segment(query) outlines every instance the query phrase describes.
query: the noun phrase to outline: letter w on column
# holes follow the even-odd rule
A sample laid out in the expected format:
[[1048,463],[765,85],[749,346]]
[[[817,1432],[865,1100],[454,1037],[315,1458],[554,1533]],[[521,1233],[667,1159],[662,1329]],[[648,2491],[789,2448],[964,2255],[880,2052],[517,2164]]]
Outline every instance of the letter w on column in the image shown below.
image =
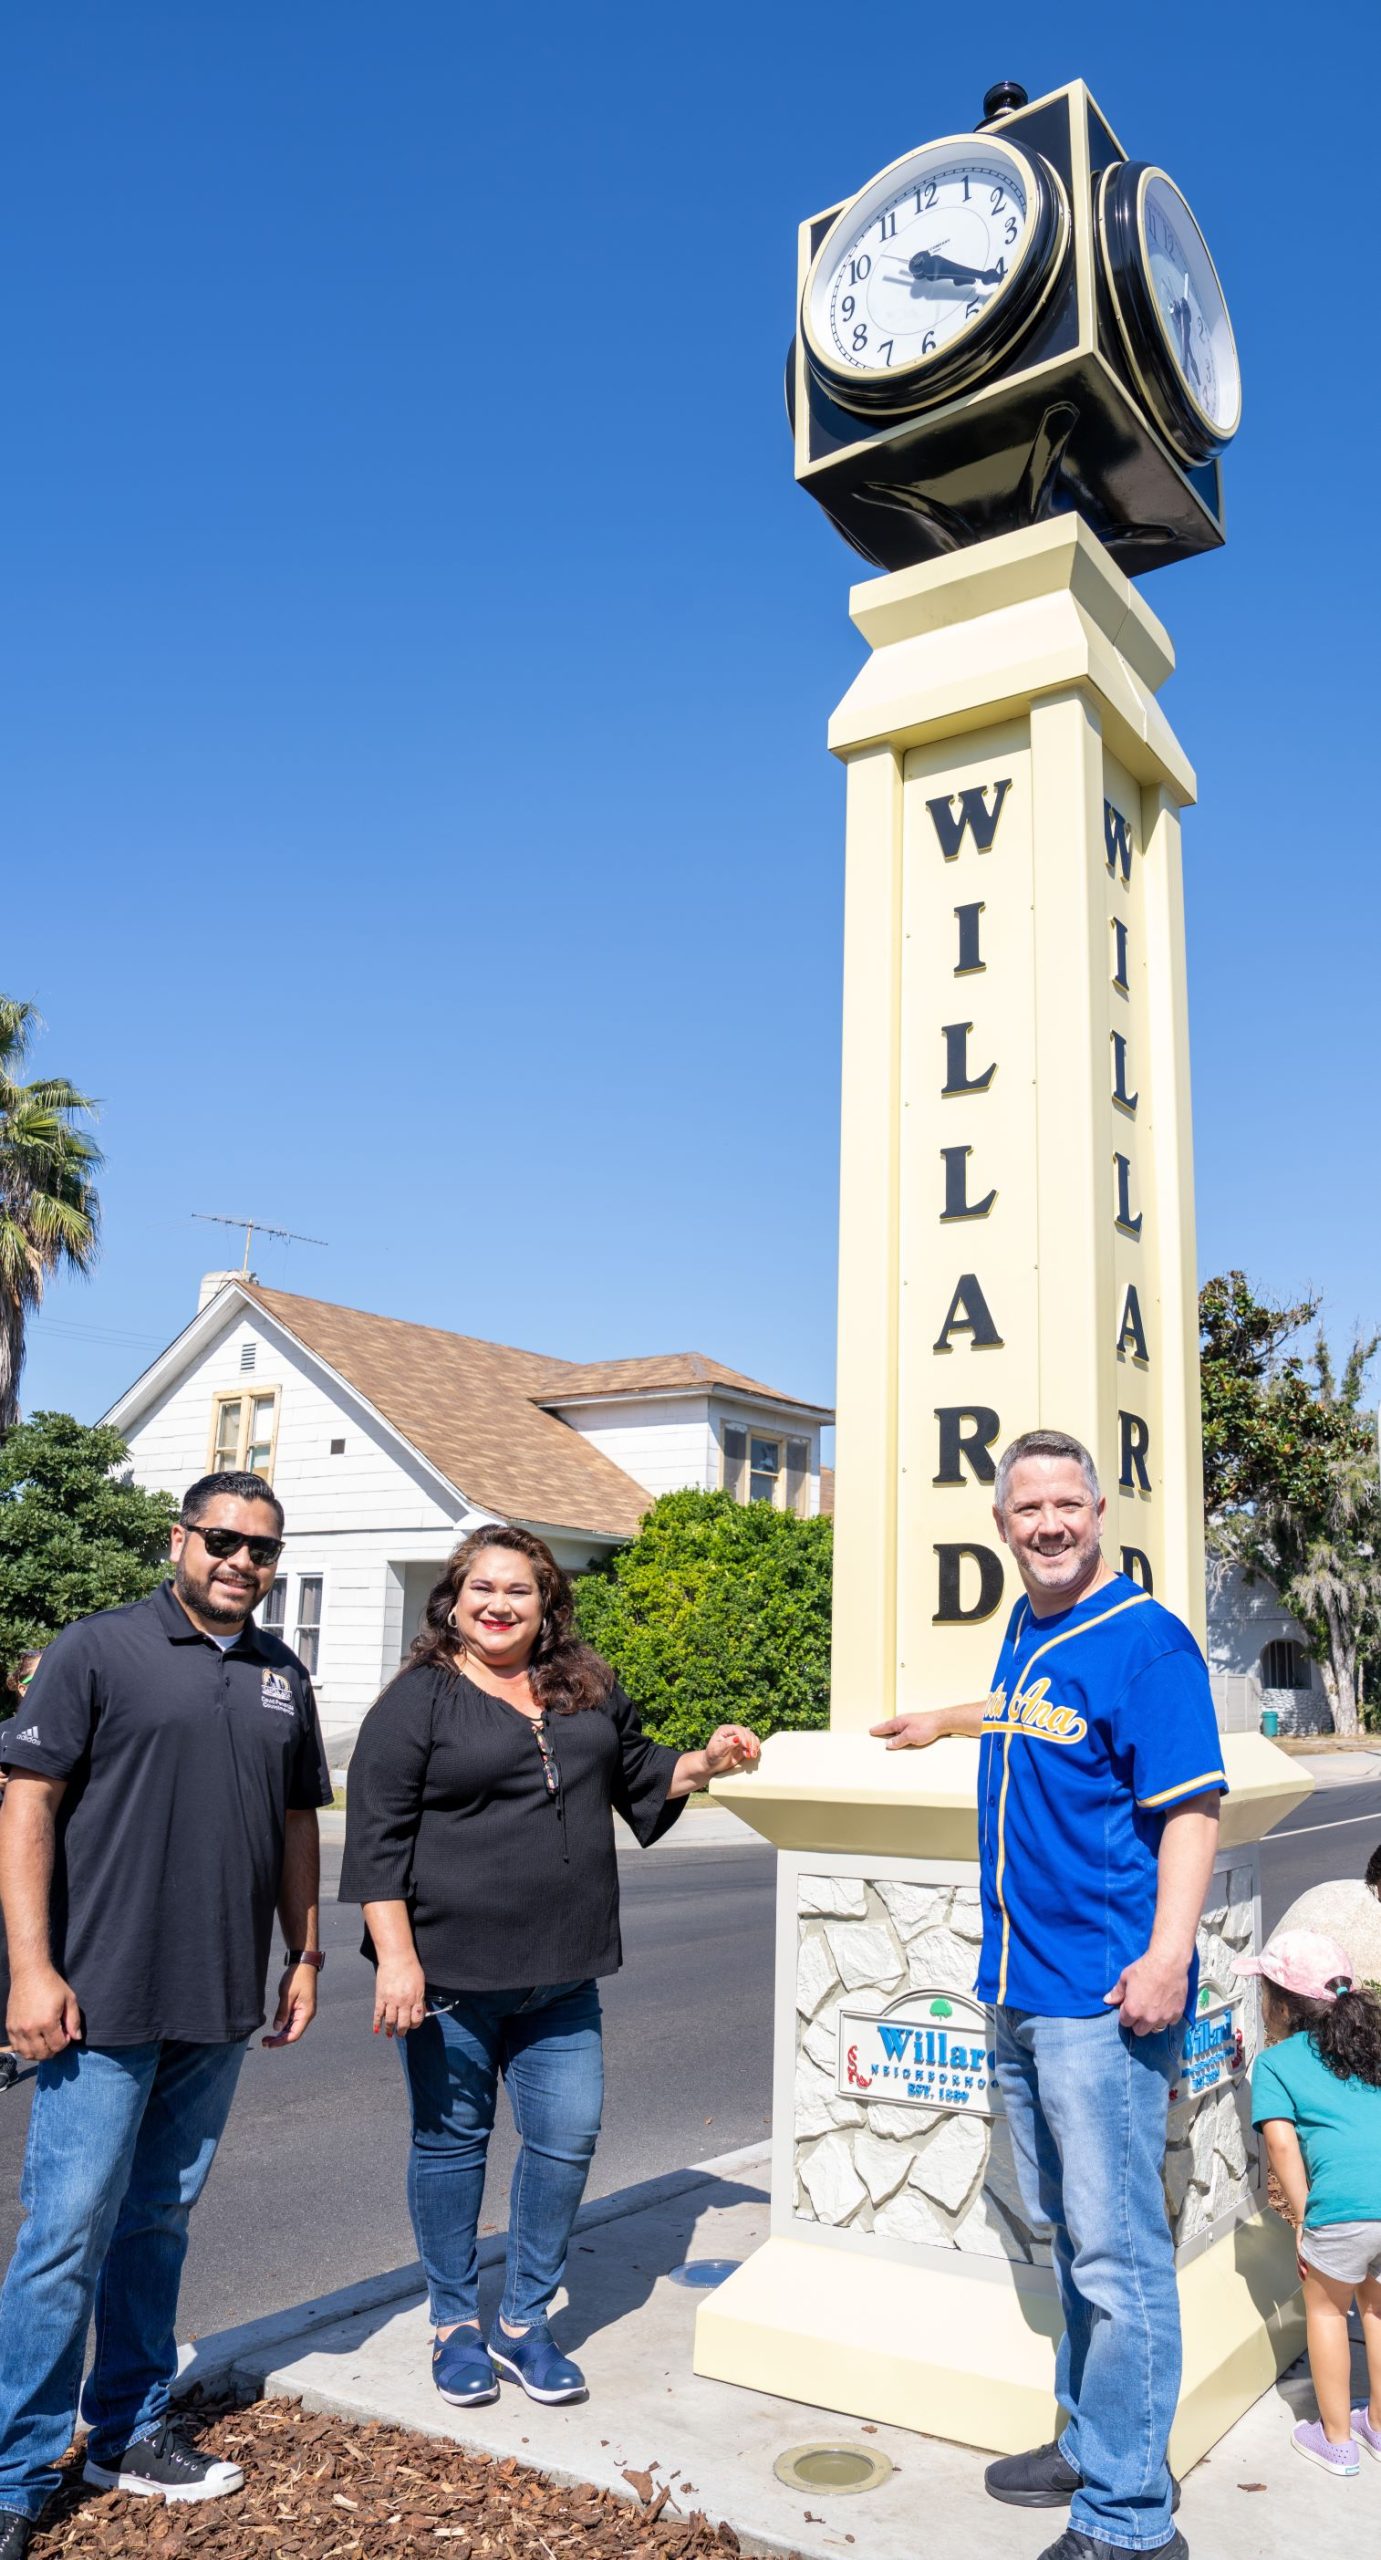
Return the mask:
[[[990,786],[972,786],[957,793],[929,799],[926,804],[933,821],[944,859],[950,862],[959,856],[966,833],[971,833],[977,851],[987,853],[992,847],[1006,796],[1012,786],[1009,776]],[[993,792],[993,806],[988,810],[986,794],[990,787]],[[958,816],[954,813],[956,798],[958,802]]]

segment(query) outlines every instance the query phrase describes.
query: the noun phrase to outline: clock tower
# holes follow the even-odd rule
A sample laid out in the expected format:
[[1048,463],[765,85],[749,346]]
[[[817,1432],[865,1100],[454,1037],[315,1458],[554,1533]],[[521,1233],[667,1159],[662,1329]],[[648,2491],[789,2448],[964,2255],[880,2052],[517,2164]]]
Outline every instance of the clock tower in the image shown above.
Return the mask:
[[[1018,1581],[991,1519],[996,1459],[1023,1429],[1064,1428],[1092,1450],[1108,1500],[1107,1559],[1203,1634],[1204,1582],[1193,1186],[1180,832],[1195,776],[1158,700],[1175,654],[1133,577],[1223,541],[1221,460],[1241,416],[1236,346],[1212,258],[1181,190],[1157,165],[1131,160],[1081,82],[1034,102],[1010,82],[989,93],[977,132],[925,142],[801,225],[790,390],[796,477],[879,574],[854,587],[849,610],[868,652],[828,732],[847,777],[836,1559],[831,1731],[772,1737],[757,1771],[713,1790],[780,1850],[772,2236],[699,2311],[696,2370],[1006,2453],[1052,2437],[1058,2301],[1045,2237],[1025,2221],[991,2062],[992,2022],[978,2000],[977,1743],[957,1738],[890,1754],[869,1728],[900,1713],[986,1696]],[[1297,2353],[1303,2335],[1291,2235],[1269,2211],[1245,2082],[1259,2021],[1233,1960],[1257,1939],[1256,1844],[1309,1787],[1261,1736],[1228,1736],[1219,1858],[1200,1941],[1201,1989],[1172,2110],[1165,2190],[1180,2271],[1186,2368],[1171,2462],[1188,2468]]]

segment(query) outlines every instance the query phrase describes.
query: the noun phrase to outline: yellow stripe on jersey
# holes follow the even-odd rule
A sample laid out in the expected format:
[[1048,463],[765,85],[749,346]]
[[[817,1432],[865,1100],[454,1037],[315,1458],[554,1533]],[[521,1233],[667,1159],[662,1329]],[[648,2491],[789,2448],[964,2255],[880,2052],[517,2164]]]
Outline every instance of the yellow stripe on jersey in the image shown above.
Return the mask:
[[1227,1783],[1225,1774],[1220,1767],[1184,1781],[1148,1797],[1136,1800],[1140,1809],[1157,1809],[1177,1797],[1190,1797],[1197,1793],[1219,1788],[1226,1789]]

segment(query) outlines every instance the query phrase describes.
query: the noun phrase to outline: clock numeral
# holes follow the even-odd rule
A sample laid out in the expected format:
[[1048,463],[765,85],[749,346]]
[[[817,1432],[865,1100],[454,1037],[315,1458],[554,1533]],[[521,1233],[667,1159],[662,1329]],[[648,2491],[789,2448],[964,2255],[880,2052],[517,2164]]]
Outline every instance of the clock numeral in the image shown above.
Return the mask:
[[894,237],[896,232],[896,214],[894,210],[882,214],[879,218],[880,240],[887,241]]
[[934,352],[936,347],[936,335],[934,329],[930,329],[925,332],[922,342],[921,353],[925,355]]
[[1005,229],[1004,237],[1009,245],[1017,238],[1019,226],[1015,217],[1009,216]]
[[965,315],[966,320],[978,315],[983,307],[981,300],[971,300],[966,304]]
[[854,295],[844,295],[840,305],[841,315],[845,321],[852,319],[856,307]]
[[990,205],[990,210],[994,213],[1001,211],[1006,203],[1005,190],[1000,186],[996,186],[991,190]]
[[890,366],[892,358],[894,342],[891,338],[882,342],[879,350],[886,364]]
[[868,254],[864,253],[849,260],[849,284],[855,286],[865,280],[870,275],[872,262]]
[[995,263],[995,273],[997,278],[1000,282],[1006,275],[1006,262],[1004,256],[999,255]]
[[970,199],[970,181],[966,175],[963,179],[963,202],[968,203]]
[[853,329],[852,344],[854,352],[861,352],[867,347],[867,329],[865,324],[860,323]]

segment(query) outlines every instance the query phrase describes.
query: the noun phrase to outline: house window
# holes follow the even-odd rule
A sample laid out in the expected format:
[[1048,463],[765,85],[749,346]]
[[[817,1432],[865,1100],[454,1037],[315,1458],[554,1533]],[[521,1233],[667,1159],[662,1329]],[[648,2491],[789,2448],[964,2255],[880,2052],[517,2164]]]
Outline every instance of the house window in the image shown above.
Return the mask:
[[1293,1691],[1308,1691],[1311,1686],[1310,1661],[1301,1645],[1291,1639],[1276,1639],[1265,1645],[1260,1660],[1260,1677],[1263,1688]]
[[725,1424],[722,1434],[723,1462],[723,1485],[736,1501],[743,1502],[747,1497],[746,1487],[748,1448],[748,1434],[743,1427]]
[[781,1442],[752,1433],[750,1440],[749,1500],[776,1503],[778,1479],[781,1471]]
[[809,1486],[811,1450],[809,1440],[779,1438],[773,1435],[750,1431],[746,1426],[726,1423],[721,1427],[722,1485],[738,1502],[763,1501],[801,1516],[806,1510]]
[[259,1615],[262,1628],[282,1639],[285,1632],[287,1587],[286,1579],[280,1576],[275,1579],[261,1606]]
[[314,1676],[318,1668],[323,1579],[320,1575],[300,1577],[298,1584],[297,1616],[294,1649],[307,1672]]
[[271,1481],[276,1429],[278,1397],[276,1390],[250,1395],[226,1392],[214,1398],[210,1466],[212,1472],[251,1472]]

